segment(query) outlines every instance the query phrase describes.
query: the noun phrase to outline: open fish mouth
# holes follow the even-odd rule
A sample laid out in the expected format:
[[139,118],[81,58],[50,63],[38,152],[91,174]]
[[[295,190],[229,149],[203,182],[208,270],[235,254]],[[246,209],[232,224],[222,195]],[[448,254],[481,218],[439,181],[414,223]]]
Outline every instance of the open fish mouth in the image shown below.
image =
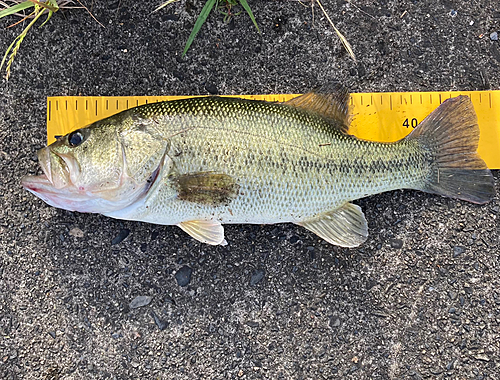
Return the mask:
[[25,176],[21,179],[21,183],[24,188],[38,197],[51,206],[71,211],[88,212],[96,212],[101,208],[103,208],[99,201],[86,194],[79,193],[70,187],[62,188],[56,188],[46,175],[44,174],[35,176],[31,175]]
[[[78,165],[69,158],[52,153],[49,147],[38,150],[38,160],[42,174],[38,175],[30,175],[24,176],[21,180],[21,184],[24,188],[43,200],[50,205],[57,207],[64,208],[70,204],[76,210],[76,205],[81,204],[82,198],[75,190],[71,182],[70,170],[74,170],[79,169]],[[56,173],[52,172],[55,168]]]
[[26,175],[21,180],[21,185],[27,190],[51,206],[71,211],[97,213],[102,213],[121,209],[144,197],[155,183],[159,175],[162,165],[157,167],[146,182],[142,184],[138,184],[132,179],[126,176],[121,178],[116,187],[106,189],[79,186],[73,182],[72,173],[80,174],[80,168],[77,162],[69,157],[49,152],[47,148],[40,150],[38,154],[41,175]]
[[[90,209],[89,198],[87,194],[80,194],[68,180],[70,178],[64,178],[60,176],[55,176],[52,174],[51,167],[50,153],[46,147],[38,152],[40,168],[43,173],[39,175],[26,175],[21,180],[21,184],[24,188],[38,197],[51,206],[68,210],[85,212]],[[67,166],[66,161],[57,156],[58,164],[64,169],[60,172],[67,174]]]
[[56,188],[46,174],[36,175],[37,176],[30,175],[24,176],[21,180],[21,185],[26,189],[53,207],[65,208],[69,206],[76,211],[79,207],[76,206],[82,202],[75,197],[75,193],[64,189],[60,189]]
[[[36,175],[27,175],[22,178],[21,183],[24,188],[38,196],[44,193],[54,193],[65,192],[62,188],[67,186],[67,178],[59,178],[56,182],[56,179],[52,173],[52,167],[53,165],[52,160],[55,158],[62,170],[59,171],[62,173],[68,173],[68,166],[65,160],[58,156],[51,156],[51,153],[48,147],[38,150],[38,160],[42,174]],[[65,175],[65,177],[69,177],[69,175]]]

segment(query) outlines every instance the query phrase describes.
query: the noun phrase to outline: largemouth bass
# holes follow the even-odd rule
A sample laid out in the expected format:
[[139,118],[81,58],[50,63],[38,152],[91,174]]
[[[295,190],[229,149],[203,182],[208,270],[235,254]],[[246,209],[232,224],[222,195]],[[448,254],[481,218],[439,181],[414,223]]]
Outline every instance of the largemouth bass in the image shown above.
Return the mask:
[[290,222],[305,227],[330,243],[345,247],[355,247],[364,242],[368,235],[367,222],[360,207],[349,202],[366,196],[396,189],[415,189],[480,204],[488,203],[495,194],[492,174],[477,153],[479,134],[476,115],[469,97],[461,96],[446,100],[406,137],[396,143],[380,143],[361,140],[349,134],[348,93],[342,86],[333,83],[282,104],[221,97],[194,98],[143,105],[120,113],[70,133],[37,153],[44,175],[23,177],[21,185],[50,205],[73,211],[99,213],[115,218],[178,226],[198,241],[214,245],[226,244],[222,223],[254,223],[261,224]]

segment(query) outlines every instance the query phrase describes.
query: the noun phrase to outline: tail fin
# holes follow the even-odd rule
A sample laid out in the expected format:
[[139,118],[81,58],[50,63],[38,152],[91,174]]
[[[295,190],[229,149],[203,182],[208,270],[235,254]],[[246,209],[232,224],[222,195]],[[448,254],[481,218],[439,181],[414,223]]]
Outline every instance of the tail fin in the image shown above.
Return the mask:
[[492,174],[478,154],[477,150],[479,139],[479,129],[475,112],[471,100],[466,96],[459,96],[445,101],[424,120],[406,139],[411,140],[419,140],[425,150],[429,152],[432,157],[431,170],[425,184],[419,190],[459,199],[479,204],[487,203],[494,197],[495,193]]

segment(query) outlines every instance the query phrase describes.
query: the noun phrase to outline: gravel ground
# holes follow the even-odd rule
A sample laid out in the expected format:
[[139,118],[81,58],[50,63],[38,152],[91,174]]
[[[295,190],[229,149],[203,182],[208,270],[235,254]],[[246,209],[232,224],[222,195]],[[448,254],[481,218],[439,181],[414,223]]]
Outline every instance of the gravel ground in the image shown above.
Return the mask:
[[[243,13],[226,26],[220,14],[212,13],[185,59],[179,55],[204,2],[197,0],[180,1],[155,14],[149,12],[160,3],[125,0],[96,3],[91,11],[106,27],[99,26],[84,10],[69,10],[55,14],[47,25],[29,33],[16,59],[10,81],[0,80],[0,377],[4,379],[270,379],[500,379],[500,204],[498,196],[488,205],[479,206],[414,191],[396,191],[359,200],[369,222],[370,238],[358,249],[341,249],[294,225],[226,226],[228,247],[213,247],[198,243],[177,228],[114,220],[98,215],[79,214],[51,208],[21,188],[20,176],[37,171],[35,151],[45,145],[45,97],[53,95],[146,95],[286,93],[302,92],[336,78],[355,91],[391,91],[500,89],[500,45],[494,34],[500,32],[500,4],[492,0],[382,0],[322,1],[333,20],[353,45],[359,64],[351,61],[316,5],[313,24],[311,9],[293,1],[250,1],[263,34],[258,36],[249,18]],[[4,52],[20,28],[3,29],[14,20],[0,20],[0,52]],[[494,171],[497,191],[500,195],[499,171]]]

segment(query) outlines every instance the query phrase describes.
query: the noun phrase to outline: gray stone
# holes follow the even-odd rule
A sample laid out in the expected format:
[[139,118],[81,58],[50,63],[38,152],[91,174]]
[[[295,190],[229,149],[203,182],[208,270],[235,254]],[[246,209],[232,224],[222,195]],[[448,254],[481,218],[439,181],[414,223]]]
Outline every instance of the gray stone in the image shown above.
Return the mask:
[[151,313],[151,315],[155,323],[159,329],[161,331],[165,330],[168,326],[169,324],[158,316],[153,310]]
[[252,273],[250,280],[250,285],[253,286],[257,285],[264,277],[265,273],[266,272],[262,269],[258,269]]
[[152,298],[151,296],[138,296],[132,300],[129,305],[130,309],[133,309],[145,306],[149,304],[151,302]]
[[190,283],[192,274],[192,269],[188,266],[183,266],[176,272],[175,277],[176,280],[178,285],[182,287],[186,286]]

